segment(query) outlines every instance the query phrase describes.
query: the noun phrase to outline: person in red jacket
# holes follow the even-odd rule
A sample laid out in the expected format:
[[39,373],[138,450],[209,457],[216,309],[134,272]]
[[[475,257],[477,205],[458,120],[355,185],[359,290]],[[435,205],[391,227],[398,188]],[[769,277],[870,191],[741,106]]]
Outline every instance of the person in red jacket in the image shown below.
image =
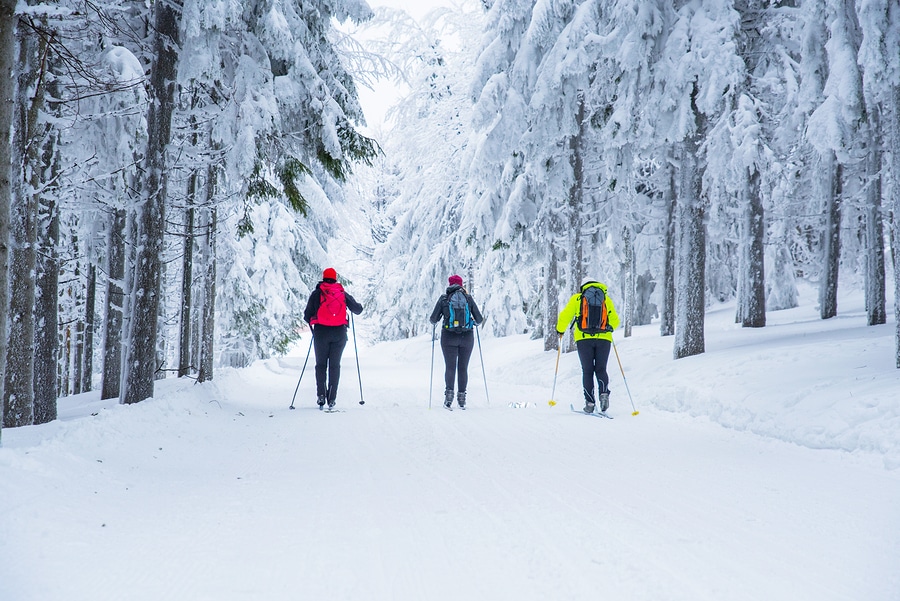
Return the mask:
[[323,279],[316,286],[309,298],[304,314],[304,320],[311,326],[316,358],[315,370],[317,389],[317,404],[321,410],[327,402],[328,408],[334,408],[340,375],[340,363],[342,354],[348,339],[347,332],[348,324],[347,309],[358,315],[364,309],[337,281],[336,271],[332,268],[326,268],[323,272]]

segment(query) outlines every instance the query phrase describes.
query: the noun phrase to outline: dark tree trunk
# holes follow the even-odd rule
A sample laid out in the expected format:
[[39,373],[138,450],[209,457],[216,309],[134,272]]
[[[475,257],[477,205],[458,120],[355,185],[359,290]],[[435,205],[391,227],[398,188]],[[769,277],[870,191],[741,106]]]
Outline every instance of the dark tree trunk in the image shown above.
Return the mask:
[[667,185],[664,196],[667,214],[663,244],[664,248],[662,303],[660,311],[660,336],[670,336],[675,334],[675,266],[676,226],[675,209],[677,201],[675,179],[675,171],[671,161],[667,161]]
[[95,320],[96,276],[96,266],[91,264],[88,269],[88,274],[85,305],[84,327],[84,356],[81,388],[82,392],[88,392],[92,390],[94,338]]
[[216,165],[211,165],[208,169],[206,206],[203,212],[205,216],[204,225],[204,243],[201,258],[203,265],[203,300],[201,326],[202,332],[200,348],[200,356],[198,376],[198,382],[212,380],[214,373],[215,312],[216,284],[216,255],[217,211],[213,203],[216,195],[218,171]]
[[[584,256],[581,215],[584,204],[585,175],[584,170],[584,154],[585,110],[583,92],[579,91],[577,100],[578,106],[576,116],[578,127],[577,133],[569,138],[569,158],[573,176],[572,185],[569,191],[568,256],[570,287],[573,291],[578,290],[585,277],[584,268]],[[574,336],[567,336],[565,352],[573,352],[575,348]]]
[[105,303],[103,362],[103,370],[101,386],[101,399],[119,398],[121,379],[123,312],[123,303],[124,299],[123,286],[125,274],[125,244],[126,214],[124,210],[118,209],[110,213],[107,249],[107,269],[108,273]]
[[891,243],[893,263],[894,285],[895,349],[895,366],[900,369],[900,187],[896,183],[900,177],[900,84],[896,84],[892,90],[894,110],[890,112],[890,145],[891,167],[895,184],[891,187],[893,198],[888,204],[892,207],[891,234]]
[[189,178],[187,199],[188,207],[185,213],[183,254],[182,269],[182,295],[181,300],[179,354],[178,377],[189,376],[191,363],[191,328],[192,324],[191,315],[192,311],[193,261],[194,235],[193,229],[194,223],[194,211],[193,206],[197,188],[198,175],[195,170]]
[[31,35],[20,32],[19,46],[18,101],[17,124],[13,144],[18,154],[24,158],[23,167],[17,179],[10,213],[11,241],[9,264],[9,312],[8,351],[4,390],[4,427],[13,427],[33,424],[34,414],[34,353],[35,333],[34,326],[37,209],[40,184],[43,132],[38,129],[38,118],[44,98],[43,58],[46,42]]
[[[13,190],[13,173],[19,171],[14,165],[12,148],[9,142],[12,136],[15,114],[15,83],[14,74],[16,55],[16,46],[15,42],[17,19],[15,13],[17,0],[0,0],[0,142],[0,183],[0,332],[7,332],[9,303],[8,290],[9,223],[11,201]],[[8,343],[6,336],[0,336],[0,387],[5,380],[7,347]],[[0,415],[0,433],[2,431],[2,415]],[[0,389],[0,400],[6,395]],[[4,411],[0,403],[0,414]]]
[[[34,404],[34,424],[49,423],[57,418],[57,401],[59,390],[58,374],[59,352],[59,265],[57,254],[60,230],[59,211],[56,200],[57,185],[50,184],[49,194],[41,195],[38,218],[38,256],[36,276],[35,323]],[[46,182],[56,182],[59,172],[59,133],[55,128],[50,130],[44,145],[43,167],[46,172],[42,179]],[[60,97],[52,82],[48,89],[50,98]],[[58,115],[58,104],[50,101],[49,105],[51,114]]]
[[143,187],[146,198],[137,215],[137,245],[128,346],[128,356],[124,377],[125,381],[122,400],[126,405],[153,397],[157,362],[157,342],[161,287],[161,260],[165,222],[165,205],[167,184],[165,152],[171,138],[171,124],[176,84],[181,3],[177,0],[155,4],[154,63],[150,78],[150,107],[148,115],[148,148],[146,158],[146,183]]
[[823,179],[828,185],[825,202],[825,222],[823,246],[823,273],[820,292],[820,313],[821,319],[828,319],[837,316],[837,295],[841,245],[841,205],[843,169],[841,165],[837,163],[832,153],[823,160]]
[[746,310],[742,318],[742,327],[762,327],[766,326],[764,248],[765,226],[765,218],[763,204],[760,194],[760,174],[757,170],[748,175],[747,184],[748,188],[746,201],[745,226],[747,230],[747,257],[745,284]]
[[559,310],[558,304],[559,300],[558,275],[558,255],[556,246],[552,241],[553,234],[548,226],[547,245],[548,260],[546,268],[544,286],[544,350],[557,350],[559,346],[559,337],[556,329]]
[[682,160],[682,183],[677,203],[678,257],[680,264],[678,271],[678,293],[676,318],[677,325],[674,352],[675,359],[705,353],[705,302],[706,276],[705,270],[706,250],[706,207],[702,183],[704,169],[700,154],[700,144],[705,138],[705,117],[694,108],[696,131],[684,140]]
[[635,267],[634,248],[632,232],[630,228],[626,227],[622,229],[622,239],[624,260],[622,264],[622,290],[621,303],[619,311],[622,323],[621,327],[624,337],[630,337],[632,332],[634,308],[635,282]]
[[[886,283],[884,237],[882,206],[882,138],[880,112],[874,109],[869,116],[869,132],[870,138],[867,151],[866,224],[866,246],[865,301],[867,312],[867,325],[878,325],[886,323]],[[900,110],[899,106],[894,110]],[[900,177],[899,173],[894,177]]]

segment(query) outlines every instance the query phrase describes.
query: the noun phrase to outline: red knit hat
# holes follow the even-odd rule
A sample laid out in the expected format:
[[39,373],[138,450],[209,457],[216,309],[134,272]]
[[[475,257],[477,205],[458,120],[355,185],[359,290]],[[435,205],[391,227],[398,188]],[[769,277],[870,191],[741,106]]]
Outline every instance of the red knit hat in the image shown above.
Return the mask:
[[451,275],[448,279],[449,286],[450,285],[457,285],[462,286],[463,282],[461,276],[457,275]]
[[323,272],[323,279],[332,279],[336,280],[337,276],[336,271],[332,268],[326,268]]

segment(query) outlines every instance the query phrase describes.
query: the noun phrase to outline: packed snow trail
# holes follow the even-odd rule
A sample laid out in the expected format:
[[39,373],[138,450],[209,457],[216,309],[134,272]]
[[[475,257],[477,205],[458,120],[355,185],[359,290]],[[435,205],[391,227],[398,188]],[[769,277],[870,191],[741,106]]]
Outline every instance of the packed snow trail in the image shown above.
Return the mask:
[[[426,337],[359,350],[367,404],[360,407],[353,352],[346,353],[337,413],[328,415],[315,408],[313,375],[308,366],[293,411],[288,409],[304,357],[273,358],[243,370],[220,370],[213,383],[161,380],[155,399],[131,406],[109,404],[90,394],[62,400],[60,420],[44,426],[4,430],[0,459],[0,599],[14,601],[339,599],[370,600],[626,599],[630,601],[896,601],[900,596],[897,561],[900,556],[900,470],[886,469],[878,456],[809,448],[719,426],[709,420],[641,405],[635,418],[619,383],[613,378],[612,420],[588,419],[569,411],[579,385],[575,358],[563,356],[556,408],[546,405],[556,353],[540,353],[540,343],[521,338],[483,340],[492,405],[486,403],[477,355],[472,359],[467,412],[441,410],[437,380],[433,409],[428,409],[430,342]],[[655,340],[621,345],[632,359],[629,381],[646,400],[652,381],[637,358],[653,354]],[[720,369],[712,369],[707,385],[714,389]],[[770,347],[771,374],[780,358]],[[525,400],[530,407],[515,410],[507,405]],[[719,388],[720,404],[732,391]]]

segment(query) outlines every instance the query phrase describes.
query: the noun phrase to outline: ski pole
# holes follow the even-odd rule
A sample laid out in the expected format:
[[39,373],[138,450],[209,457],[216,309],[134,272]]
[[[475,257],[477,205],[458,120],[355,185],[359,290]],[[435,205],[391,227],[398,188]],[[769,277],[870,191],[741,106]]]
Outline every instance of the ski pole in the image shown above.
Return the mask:
[[312,334],[312,330],[310,330],[311,334],[310,344],[308,352],[301,371],[300,378],[298,379],[298,383],[293,396],[291,404],[289,409],[293,410],[295,409],[294,404],[297,392],[299,388],[310,354],[313,345],[313,341],[314,337]]
[[433,324],[432,337],[432,344],[430,377],[429,392],[429,409],[431,409],[432,403],[433,379],[434,354],[434,350],[436,333],[436,324],[437,323]]
[[357,347],[355,331],[355,326],[353,318],[353,313],[350,312],[352,334],[353,333],[354,350],[356,357],[357,369],[358,373],[358,377],[360,392],[360,399],[359,404],[364,406],[365,402],[363,396],[363,389],[362,385],[360,367]]
[[488,390],[486,379],[485,369],[480,339],[479,329],[476,324],[475,328],[477,340],[478,341],[479,353],[483,375],[483,377],[485,388],[487,403],[488,407],[490,404]]
[[614,340],[611,340],[623,378],[628,395],[632,405],[633,411],[632,416],[635,416],[639,414],[634,405],[633,399],[630,392],[620,358]]
[[551,394],[551,398],[548,403],[551,407],[557,404],[554,399],[555,393],[555,388],[557,380],[558,370],[561,351],[561,343],[563,334],[558,334],[558,351],[556,361],[556,365],[554,375],[553,386]]

